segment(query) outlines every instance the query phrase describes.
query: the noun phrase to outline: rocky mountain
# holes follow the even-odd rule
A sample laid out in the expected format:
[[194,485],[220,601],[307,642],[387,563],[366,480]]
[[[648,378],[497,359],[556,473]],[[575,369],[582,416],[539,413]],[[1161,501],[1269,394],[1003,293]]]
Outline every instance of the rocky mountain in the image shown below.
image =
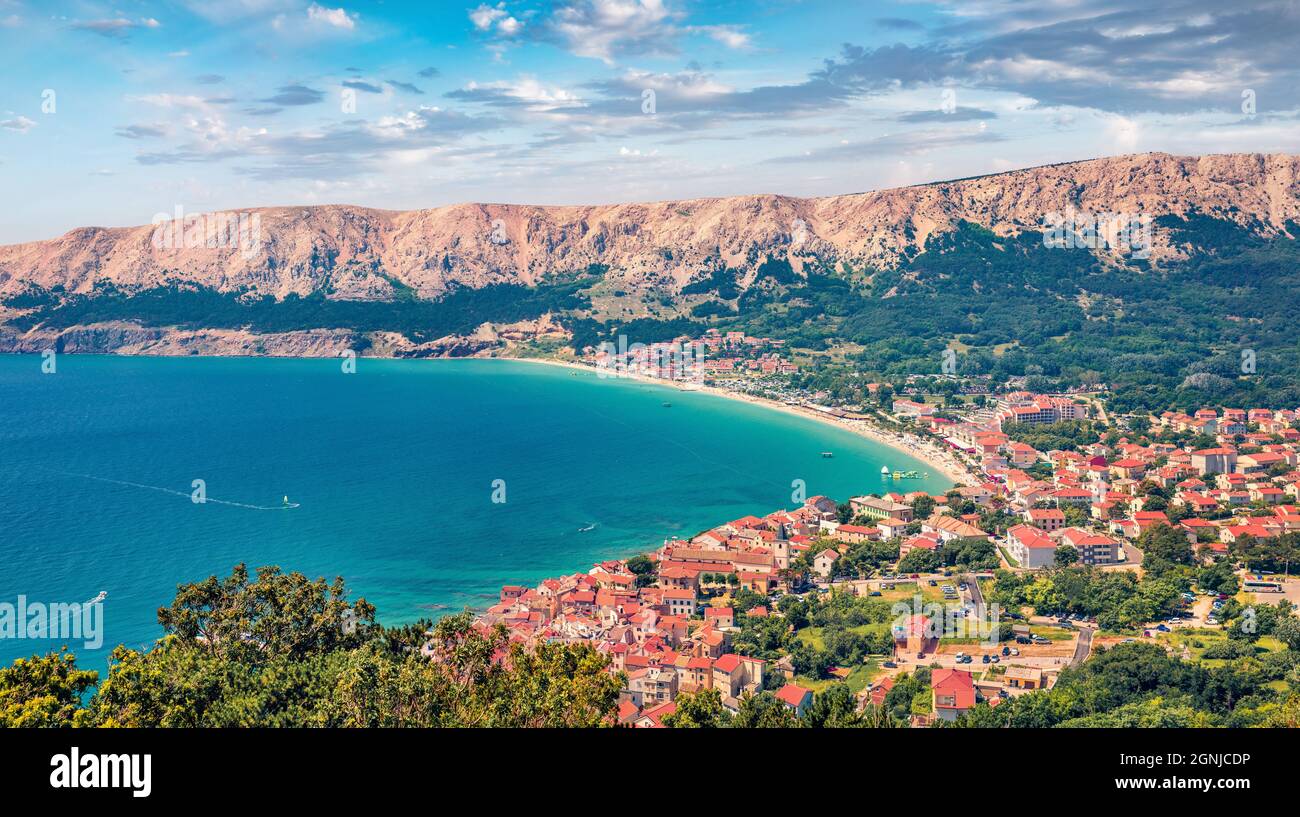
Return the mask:
[[[1277,234],[1300,215],[1300,156],[1248,154],[1190,157],[1141,153],[873,192],[812,199],[770,195],[579,207],[473,204],[400,212],[339,205],[265,208],[242,214],[252,240],[213,239],[222,226],[204,217],[169,235],[168,227],[80,228],[54,239],[0,247],[0,297],[59,287],[69,293],[87,293],[108,282],[124,290],[143,290],[183,282],[220,292],[249,292],[277,298],[322,294],[331,299],[387,300],[413,296],[434,300],[457,288],[510,284],[529,286],[593,268],[602,272],[608,290],[674,295],[720,268],[734,269],[741,292],[751,284],[764,260],[786,258],[797,274],[812,262],[849,270],[891,269],[925,250],[928,241],[970,221],[1004,235],[1041,229],[1049,214],[1071,211],[1161,215],[1198,213],[1233,222],[1261,234]],[[1152,239],[1151,262],[1159,266],[1185,252],[1159,228]]]

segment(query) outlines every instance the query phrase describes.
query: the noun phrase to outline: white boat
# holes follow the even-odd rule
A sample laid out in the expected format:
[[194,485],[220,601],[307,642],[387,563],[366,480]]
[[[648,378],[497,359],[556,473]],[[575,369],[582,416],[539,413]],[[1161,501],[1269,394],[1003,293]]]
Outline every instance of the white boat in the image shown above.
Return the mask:
[[891,469],[887,466],[882,466],[881,470],[880,472],[882,476],[891,476]]

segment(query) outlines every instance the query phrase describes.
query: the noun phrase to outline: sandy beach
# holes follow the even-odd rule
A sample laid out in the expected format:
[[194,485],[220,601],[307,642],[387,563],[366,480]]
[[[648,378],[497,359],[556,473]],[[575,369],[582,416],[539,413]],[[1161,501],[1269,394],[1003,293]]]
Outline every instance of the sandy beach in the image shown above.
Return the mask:
[[[894,449],[927,465],[936,472],[950,479],[954,485],[971,486],[979,484],[979,480],[964,467],[952,454],[929,441],[913,435],[896,433],[882,429],[866,421],[837,418],[806,406],[789,404],[769,399],[736,392],[714,386],[692,384],[689,390],[710,394],[800,416],[841,428]],[[597,369],[593,366],[579,362],[537,358],[507,358],[513,360],[537,363],[595,373]],[[634,380],[667,387],[680,388],[683,383],[631,373],[620,373],[615,377]]]

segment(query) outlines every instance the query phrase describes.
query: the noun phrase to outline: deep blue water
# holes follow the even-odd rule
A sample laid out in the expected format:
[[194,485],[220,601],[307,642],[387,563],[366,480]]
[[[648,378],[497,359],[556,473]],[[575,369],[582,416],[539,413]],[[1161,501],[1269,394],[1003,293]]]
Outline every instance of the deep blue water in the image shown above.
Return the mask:
[[[791,481],[802,478],[809,493],[845,497],[883,488],[879,467],[925,469],[925,465],[830,425],[717,397],[535,364],[493,360],[399,361],[360,359],[356,374],[342,374],[338,360],[61,356],[54,374],[42,374],[38,356],[0,356],[0,601],[82,602],[104,590],[105,646],[97,652],[72,644],[87,667],[100,668],[112,644],[147,645],[160,634],[155,611],[172,600],[177,583],[228,574],[234,563],[275,564],[313,576],[343,576],[352,591],[378,605],[381,621],[398,623],[491,603],[500,586],[588,568],[594,560],[648,550],[669,536],[686,536],[744,514],[791,506]],[[0,661],[57,647],[58,642],[0,639]],[[193,480],[204,479],[209,503],[195,505],[189,497]],[[949,486],[938,476],[902,485],[936,491]],[[493,480],[505,480],[506,503],[492,503]]]

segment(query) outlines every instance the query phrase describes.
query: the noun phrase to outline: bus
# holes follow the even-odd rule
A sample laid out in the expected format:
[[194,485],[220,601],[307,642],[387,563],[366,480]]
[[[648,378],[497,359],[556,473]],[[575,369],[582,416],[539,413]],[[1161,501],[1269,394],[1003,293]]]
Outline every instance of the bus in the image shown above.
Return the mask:
[[1243,589],[1252,592],[1275,592],[1280,593],[1284,591],[1280,582],[1254,579],[1256,580],[1247,579],[1243,583]]

